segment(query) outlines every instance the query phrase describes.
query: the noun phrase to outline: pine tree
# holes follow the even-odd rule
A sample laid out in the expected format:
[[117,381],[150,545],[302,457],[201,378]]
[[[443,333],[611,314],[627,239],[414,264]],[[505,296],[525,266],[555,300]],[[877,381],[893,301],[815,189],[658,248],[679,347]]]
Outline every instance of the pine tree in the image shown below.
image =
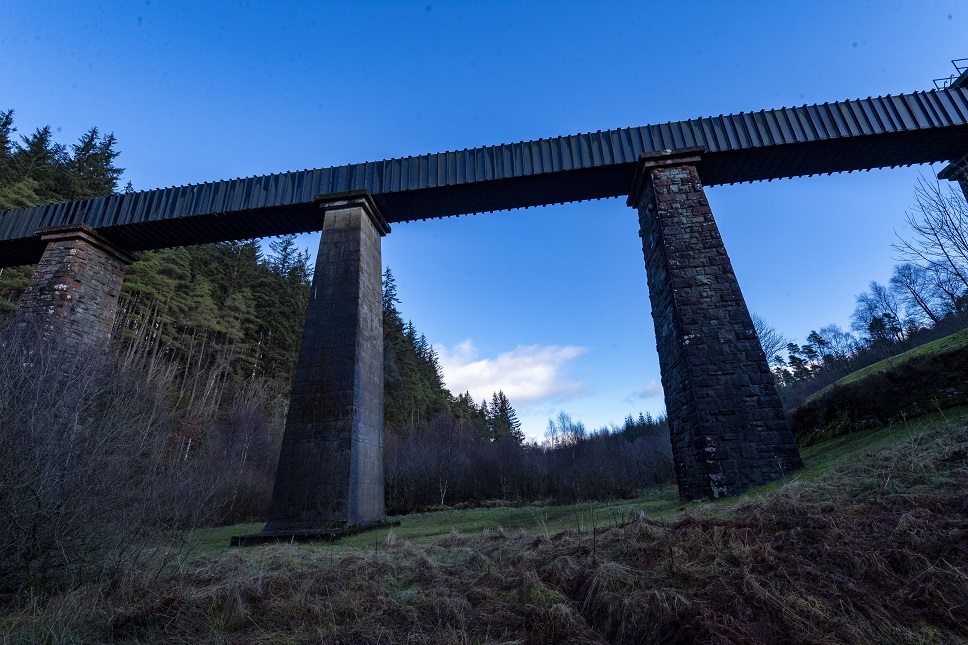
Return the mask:
[[384,315],[384,324],[400,319],[396,306],[400,301],[397,292],[395,281],[391,270],[388,266],[383,275],[382,292],[382,307]]
[[524,435],[520,428],[520,422],[517,418],[516,413],[503,391],[493,393],[490,409],[490,419],[491,439],[497,441],[505,438],[509,438],[518,444],[524,443]]
[[13,311],[16,307],[16,301],[26,288],[33,271],[33,266],[23,267],[0,268],[0,313]]
[[269,246],[273,254],[269,262],[271,267],[278,275],[287,277],[296,265],[298,250],[296,246],[296,236],[293,234],[280,236],[269,242]]
[[109,195],[116,192],[118,179],[124,170],[115,166],[114,162],[120,152],[115,149],[116,139],[113,133],[100,137],[98,129],[94,127],[81,137],[77,144],[72,145],[72,155],[67,164],[71,180],[69,199],[79,199]]
[[50,125],[36,130],[32,135],[23,137],[23,143],[14,154],[14,180],[33,179],[37,184],[37,194],[42,202],[65,201],[71,197],[73,180],[70,175],[69,163],[70,159],[65,146],[53,142]]
[[27,177],[8,184],[0,185],[0,209],[5,209],[22,208],[40,204],[43,200],[36,194],[40,184],[32,179]]
[[384,396],[385,420],[388,428],[420,427],[425,428],[438,415],[449,414],[453,400],[450,393],[444,386],[438,355],[424,335],[418,332],[411,320],[405,325],[397,307],[399,302],[394,276],[388,268],[383,274],[384,364]]
[[[68,153],[67,148],[54,142],[50,126],[40,128],[29,137],[23,137],[21,144],[14,140],[14,110],[0,111],[0,209],[19,208],[85,197],[105,196],[114,192],[121,171],[112,164],[118,154],[114,149],[116,141],[113,135],[101,138],[94,127]],[[0,269],[0,311],[12,311],[35,268],[31,266]]]
[[459,427],[467,431],[467,434],[473,437],[482,439],[488,437],[489,431],[486,409],[479,408],[468,391],[455,397],[451,408],[452,414]]
[[[0,111],[0,186],[4,186],[11,182],[11,176],[13,172],[13,155],[15,148],[15,143],[12,137],[16,129],[13,125],[13,110],[9,110],[5,112]],[[1,204],[0,204],[0,208],[9,208]]]

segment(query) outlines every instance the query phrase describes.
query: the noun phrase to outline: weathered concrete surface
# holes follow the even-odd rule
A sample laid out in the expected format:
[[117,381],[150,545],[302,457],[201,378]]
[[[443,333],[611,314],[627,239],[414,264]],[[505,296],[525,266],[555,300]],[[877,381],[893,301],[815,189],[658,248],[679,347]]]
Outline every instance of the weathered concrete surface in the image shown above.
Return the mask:
[[82,224],[43,229],[37,232],[47,245],[28,286],[18,304],[18,326],[23,330],[55,338],[67,344],[76,343],[106,347],[110,339],[125,268],[136,259],[135,255],[110,243],[88,226]]
[[685,500],[736,494],[779,477],[803,465],[784,414],[771,373],[697,173],[701,148],[667,154],[643,155],[628,203],[638,209],[653,317],[680,496]]
[[384,522],[383,425],[383,353],[381,236],[390,231],[368,194],[362,193],[322,201],[324,221],[312,288],[295,375],[268,522],[261,535],[291,532],[303,534],[349,526],[366,526]]

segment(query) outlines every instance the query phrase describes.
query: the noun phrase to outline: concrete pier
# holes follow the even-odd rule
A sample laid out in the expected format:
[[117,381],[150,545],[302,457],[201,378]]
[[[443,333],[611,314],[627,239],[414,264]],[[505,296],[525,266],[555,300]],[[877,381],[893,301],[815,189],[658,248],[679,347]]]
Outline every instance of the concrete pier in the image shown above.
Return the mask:
[[736,494],[779,477],[803,465],[782,408],[771,373],[700,181],[701,148],[642,155],[628,204],[638,210],[659,359],[680,496],[687,500]]
[[323,216],[322,233],[269,515],[269,520],[258,541],[318,535],[324,539],[352,527],[360,528],[384,523],[383,426],[383,353],[381,237],[390,231],[368,193],[356,193],[320,200]]

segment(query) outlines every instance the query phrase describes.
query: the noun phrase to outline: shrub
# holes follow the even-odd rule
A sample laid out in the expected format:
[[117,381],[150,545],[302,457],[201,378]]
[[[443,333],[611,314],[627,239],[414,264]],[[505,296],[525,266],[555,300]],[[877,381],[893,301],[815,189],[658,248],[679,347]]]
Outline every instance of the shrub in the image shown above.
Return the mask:
[[184,459],[169,441],[173,418],[167,395],[170,388],[163,371],[151,374],[140,364],[124,364],[104,349],[64,344],[7,330],[0,338],[0,551],[0,594],[7,595],[27,587],[38,590],[90,581],[111,581],[138,566],[144,572],[147,560],[157,564],[174,555],[168,532],[196,527],[206,518],[210,495],[193,460]]

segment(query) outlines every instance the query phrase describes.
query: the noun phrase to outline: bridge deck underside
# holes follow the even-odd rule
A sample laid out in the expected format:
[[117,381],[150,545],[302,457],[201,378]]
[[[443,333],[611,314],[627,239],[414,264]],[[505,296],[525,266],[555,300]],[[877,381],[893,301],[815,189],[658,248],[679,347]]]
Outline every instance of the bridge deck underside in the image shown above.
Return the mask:
[[44,248],[34,232],[48,226],[85,223],[121,247],[135,251],[220,241],[320,230],[320,213],[313,201],[317,195],[370,190],[389,223],[621,196],[629,192],[639,153],[700,146],[706,150],[699,173],[705,186],[946,161],[962,157],[968,150],[968,89],[955,89],[738,114],[360,164],[179,187],[0,212],[0,267],[36,262]]

